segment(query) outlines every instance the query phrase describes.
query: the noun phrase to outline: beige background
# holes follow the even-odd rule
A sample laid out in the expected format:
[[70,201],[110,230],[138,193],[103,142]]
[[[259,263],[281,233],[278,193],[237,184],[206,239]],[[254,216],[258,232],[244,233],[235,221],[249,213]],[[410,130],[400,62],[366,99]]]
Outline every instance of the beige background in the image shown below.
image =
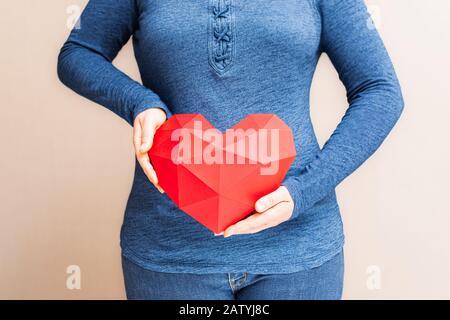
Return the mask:
[[[17,0],[0,2],[1,73],[0,84],[1,107],[0,122],[0,298],[62,299],[95,298],[125,298],[120,264],[119,230],[133,174],[134,158],[131,142],[131,127],[113,113],[78,96],[59,83],[56,74],[56,56],[69,31],[65,25],[70,15],[65,10],[71,5],[85,6],[86,0]],[[339,186],[338,193],[346,230],[346,270],[344,299],[450,298],[450,219],[449,126],[450,22],[450,0],[390,0],[368,2],[374,9],[374,17],[380,24],[379,28],[393,60],[403,88],[406,106],[400,121],[379,151]],[[328,59],[324,56],[318,67],[312,92],[312,113],[317,134],[322,144],[326,140],[342,116],[346,106],[345,93]],[[137,69],[129,44],[114,63],[137,79]],[[81,266],[81,290],[67,290],[66,285],[66,267],[73,264]]]

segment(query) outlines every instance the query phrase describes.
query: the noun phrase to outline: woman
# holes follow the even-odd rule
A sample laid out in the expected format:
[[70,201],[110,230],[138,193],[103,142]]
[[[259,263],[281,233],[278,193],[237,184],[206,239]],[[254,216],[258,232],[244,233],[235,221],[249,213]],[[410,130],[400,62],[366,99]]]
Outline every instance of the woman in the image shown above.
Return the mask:
[[[80,27],[73,30],[59,55],[58,72],[61,81],[78,93],[110,109],[133,126],[136,157],[135,177],[127,205],[121,233],[122,262],[128,299],[341,299],[343,277],[343,228],[334,188],[358,167],[378,148],[398,119],[403,109],[402,93],[393,67],[379,34],[371,25],[364,0],[204,0],[114,0],[90,0],[81,17]],[[280,188],[255,202],[255,213],[225,230],[224,235],[215,235],[178,209],[163,192],[148,157],[155,131],[175,113],[201,113],[222,132],[250,114],[259,113],[276,114],[292,129],[298,154]],[[322,149],[318,145],[309,116],[309,96],[311,83],[318,59],[323,52],[328,55],[346,88],[349,105],[345,115]],[[112,61],[131,36],[143,84],[134,81],[113,66]]]

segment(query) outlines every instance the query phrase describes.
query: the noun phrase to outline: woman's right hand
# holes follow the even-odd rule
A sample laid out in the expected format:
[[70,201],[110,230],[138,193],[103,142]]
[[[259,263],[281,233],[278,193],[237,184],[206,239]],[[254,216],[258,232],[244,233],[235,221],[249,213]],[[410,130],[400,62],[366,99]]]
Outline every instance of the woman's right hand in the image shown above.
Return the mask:
[[150,108],[138,114],[138,115],[135,119],[133,129],[133,139],[136,157],[146,175],[152,184],[162,193],[165,191],[160,187],[156,173],[150,161],[148,153],[152,146],[154,136],[156,131],[166,120],[166,114],[161,108]]

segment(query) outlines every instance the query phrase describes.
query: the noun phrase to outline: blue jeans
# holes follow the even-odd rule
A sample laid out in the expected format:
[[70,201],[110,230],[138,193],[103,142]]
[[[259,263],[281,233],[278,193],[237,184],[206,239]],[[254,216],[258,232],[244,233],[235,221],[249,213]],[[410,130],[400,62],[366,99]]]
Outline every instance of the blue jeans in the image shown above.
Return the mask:
[[341,299],[343,285],[344,265],[343,251],[325,263],[318,267],[308,270],[284,274],[250,274],[245,272],[239,273],[194,274],[190,273],[171,273],[157,272],[141,268],[122,255],[122,263],[127,299],[172,300],[278,300],[334,300]]

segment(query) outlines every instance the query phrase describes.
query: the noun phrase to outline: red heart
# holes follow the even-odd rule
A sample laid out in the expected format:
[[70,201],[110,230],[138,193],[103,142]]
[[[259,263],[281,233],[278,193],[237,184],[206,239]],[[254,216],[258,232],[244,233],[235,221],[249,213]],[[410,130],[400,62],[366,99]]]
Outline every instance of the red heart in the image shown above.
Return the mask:
[[285,176],[296,155],[292,131],[281,119],[271,114],[255,114],[249,116],[224,133],[219,132],[201,114],[178,114],[171,117],[157,130],[149,156],[156,172],[161,186],[172,201],[182,210],[215,233],[219,233],[251,213],[254,209],[255,200],[277,189]]

